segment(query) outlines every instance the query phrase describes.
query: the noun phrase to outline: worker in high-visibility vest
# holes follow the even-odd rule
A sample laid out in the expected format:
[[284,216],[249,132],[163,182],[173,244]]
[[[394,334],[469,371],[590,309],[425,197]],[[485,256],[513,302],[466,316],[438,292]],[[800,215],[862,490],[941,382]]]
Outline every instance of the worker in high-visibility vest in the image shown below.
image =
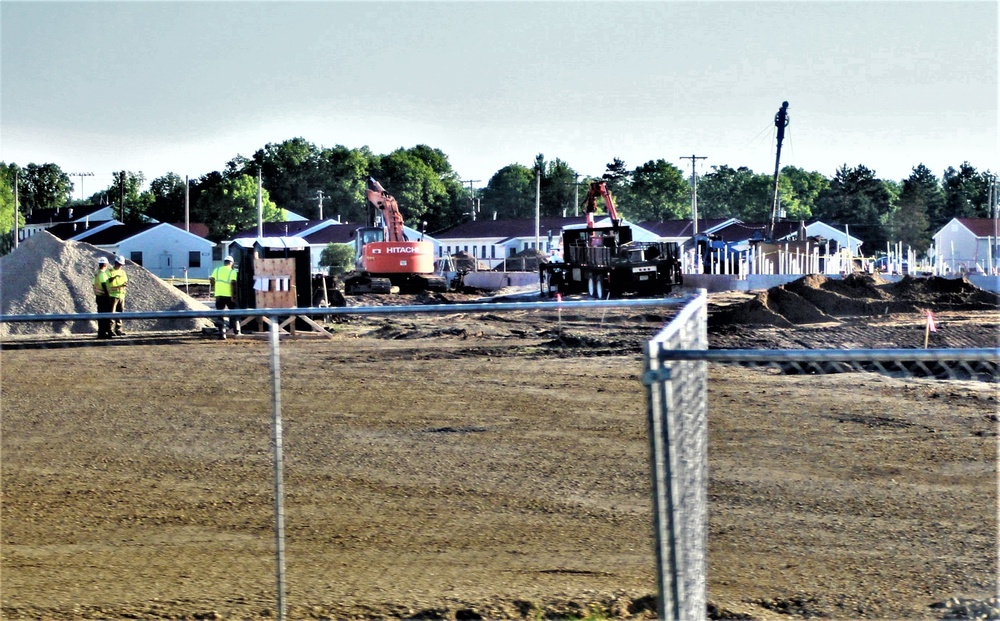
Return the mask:
[[123,329],[121,318],[115,318],[113,314],[122,313],[124,310],[124,303],[126,295],[126,289],[128,281],[128,276],[124,269],[126,259],[122,256],[117,256],[114,263],[114,267],[108,271],[108,283],[109,295],[111,299],[111,311],[112,315],[111,324],[111,331],[116,336],[125,336]]
[[[236,309],[236,286],[238,270],[232,266],[234,261],[232,256],[226,256],[223,261],[223,265],[215,268],[210,275],[210,285],[213,291],[217,310],[228,309]],[[220,339],[225,341],[229,326],[228,317],[223,317],[217,323]],[[240,336],[240,326],[237,320],[234,327],[234,333]]]
[[[108,285],[108,267],[109,263],[107,257],[100,257],[98,260],[98,270],[95,274],[93,282],[93,287],[96,300],[97,312],[103,314],[107,314],[111,312],[112,305]],[[112,339],[111,322],[110,317],[103,319],[98,319],[98,339]]]

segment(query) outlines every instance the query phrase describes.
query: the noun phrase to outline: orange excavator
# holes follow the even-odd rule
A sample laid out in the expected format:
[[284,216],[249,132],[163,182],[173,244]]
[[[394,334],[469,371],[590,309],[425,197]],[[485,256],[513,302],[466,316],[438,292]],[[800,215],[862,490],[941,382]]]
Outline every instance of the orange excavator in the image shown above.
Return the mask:
[[409,241],[404,231],[404,222],[396,201],[375,179],[370,178],[366,198],[376,215],[367,226],[357,229],[354,234],[357,260],[355,270],[344,282],[345,293],[351,295],[366,293],[390,293],[394,290],[403,293],[416,293],[422,291],[447,291],[447,280],[434,274],[434,250],[432,242],[424,240]]

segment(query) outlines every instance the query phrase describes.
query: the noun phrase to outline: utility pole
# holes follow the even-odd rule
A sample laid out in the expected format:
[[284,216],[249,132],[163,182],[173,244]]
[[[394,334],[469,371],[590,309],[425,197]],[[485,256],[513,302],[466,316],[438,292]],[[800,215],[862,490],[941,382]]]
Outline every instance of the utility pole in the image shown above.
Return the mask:
[[15,168],[14,173],[14,228],[13,243],[15,250],[18,246],[19,240],[19,233],[18,229],[19,219],[19,189],[18,185],[19,177],[19,170]]
[[185,202],[184,206],[185,220],[185,231],[190,232],[190,212],[189,208],[190,202],[190,198],[189,194],[190,184],[188,176],[186,174],[185,179]]
[[574,185],[575,189],[574,202],[574,217],[577,217],[579,214],[579,175],[578,173],[574,175]]
[[539,248],[540,240],[540,179],[541,171],[539,167],[536,171],[536,190],[535,213],[535,251],[537,252],[541,249]]
[[263,238],[263,213],[262,190],[262,170],[260,166],[258,167],[257,184],[257,197],[256,201],[257,211],[257,222],[258,238]]
[[997,176],[994,175],[991,179],[989,187],[989,199],[990,214],[993,219],[994,224],[993,247],[991,251],[993,258],[993,269],[1000,274],[1000,238],[1000,222],[1000,199],[998,199],[998,191],[999,189]]
[[789,124],[789,119],[787,111],[789,105],[786,100],[781,106],[775,117],[774,123],[777,130],[776,162],[774,176],[774,187],[773,198],[770,221],[767,232],[767,239],[773,239],[775,224],[778,212],[779,197],[778,196],[778,185],[780,165],[780,157],[781,147],[784,136],[785,127]]
[[125,185],[126,171],[120,171],[120,214],[122,223],[125,223]]
[[95,174],[91,172],[83,172],[81,173],[65,173],[71,177],[76,176],[80,177],[80,198],[82,201],[84,197],[83,192],[83,177],[91,177]]
[[698,233],[698,222],[697,199],[697,185],[696,160],[701,159],[707,159],[707,156],[697,156],[693,154],[690,156],[682,156],[682,159],[690,159],[692,164],[692,209],[693,231],[695,237]]
[[323,221],[323,207],[324,195],[322,190],[318,190],[317,192],[319,207],[319,219]]
[[479,180],[460,180],[460,183],[468,183],[470,188],[470,215],[472,216],[472,220],[475,221],[479,205],[474,193],[473,184],[481,181]]

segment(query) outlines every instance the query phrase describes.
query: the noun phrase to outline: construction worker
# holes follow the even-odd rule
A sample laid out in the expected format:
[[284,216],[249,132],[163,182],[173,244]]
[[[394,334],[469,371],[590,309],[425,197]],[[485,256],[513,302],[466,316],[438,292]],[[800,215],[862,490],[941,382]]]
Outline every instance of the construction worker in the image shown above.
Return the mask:
[[[226,256],[223,261],[223,265],[214,269],[210,276],[210,285],[214,291],[216,310],[228,309],[236,309],[236,285],[238,270],[233,267],[233,256]],[[224,316],[217,324],[219,332],[219,338],[224,341],[227,335],[229,318]],[[237,321],[234,331],[235,335],[240,335],[240,327]]]
[[[93,281],[93,285],[98,313],[107,314],[111,313],[112,305],[108,283],[108,269],[109,263],[107,257],[100,257],[98,260],[98,268]],[[98,318],[98,339],[112,339],[111,322],[110,315],[107,319]]]
[[124,310],[124,300],[125,300],[128,277],[124,269],[126,259],[122,256],[117,256],[115,260],[114,265],[108,272],[108,276],[107,283],[111,300],[111,312],[113,315],[111,321],[111,332],[116,336],[125,336],[122,326],[122,322],[120,318],[115,318],[114,314],[122,313]]

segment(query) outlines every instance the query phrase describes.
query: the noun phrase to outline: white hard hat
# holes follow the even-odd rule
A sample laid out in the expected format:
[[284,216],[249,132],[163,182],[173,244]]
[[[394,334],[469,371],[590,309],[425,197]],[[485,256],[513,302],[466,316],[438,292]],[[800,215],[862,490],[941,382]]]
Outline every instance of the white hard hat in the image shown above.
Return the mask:
[[116,257],[115,262],[116,264],[125,265],[126,260],[125,260],[124,256],[120,255]]
[[232,256],[230,255],[228,256],[227,256],[222,260],[225,262],[233,262],[234,260]]
[[107,258],[102,256],[98,260],[98,264],[101,265],[105,265],[109,264],[109,262]]

